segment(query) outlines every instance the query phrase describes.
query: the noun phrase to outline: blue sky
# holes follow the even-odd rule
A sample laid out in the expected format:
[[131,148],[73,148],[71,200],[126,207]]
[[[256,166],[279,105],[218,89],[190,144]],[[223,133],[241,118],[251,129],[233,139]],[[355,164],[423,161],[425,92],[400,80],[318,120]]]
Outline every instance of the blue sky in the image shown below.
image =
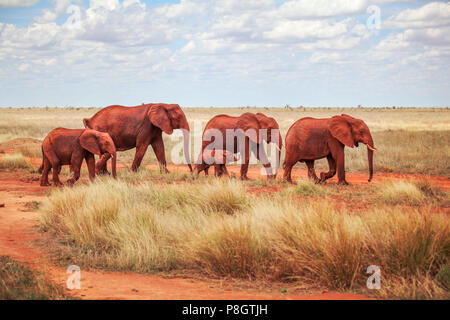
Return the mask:
[[450,107],[450,5],[448,1],[336,0],[246,0],[183,0],[179,1],[147,0],[0,0],[0,107],[55,106],[105,106],[113,104],[132,105],[151,102],[178,103],[183,106],[335,106],[343,107],[368,106]]

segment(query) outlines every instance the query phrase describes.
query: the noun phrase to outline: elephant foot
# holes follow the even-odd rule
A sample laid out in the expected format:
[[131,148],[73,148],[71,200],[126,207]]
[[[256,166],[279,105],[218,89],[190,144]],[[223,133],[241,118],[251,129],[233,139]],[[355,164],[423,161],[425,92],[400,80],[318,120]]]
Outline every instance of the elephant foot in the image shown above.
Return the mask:
[[111,175],[109,171],[107,170],[99,170],[95,172],[97,173],[95,174],[100,175]]
[[267,179],[270,180],[276,180],[276,175],[267,175]]
[[47,187],[52,185],[47,181],[43,181],[45,182],[40,182],[40,186],[43,187]]
[[54,187],[61,187],[64,185],[59,181],[57,182],[55,182],[53,183]]
[[73,184],[77,181],[73,178],[70,178],[72,179],[68,179],[66,182],[66,185],[70,186],[75,185]]
[[243,181],[249,181],[250,179],[246,176],[241,176],[241,178],[239,178]]
[[346,186],[350,184],[345,180],[342,181],[340,181],[339,180],[338,185],[342,185]]

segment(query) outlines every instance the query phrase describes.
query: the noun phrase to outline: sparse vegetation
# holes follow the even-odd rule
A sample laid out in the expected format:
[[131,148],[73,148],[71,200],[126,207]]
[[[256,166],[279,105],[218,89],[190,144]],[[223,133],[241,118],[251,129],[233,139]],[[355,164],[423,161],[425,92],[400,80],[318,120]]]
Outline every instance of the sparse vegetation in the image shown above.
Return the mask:
[[11,170],[18,169],[27,169],[31,171],[35,169],[29,160],[29,159],[25,157],[21,154],[15,153],[17,154],[7,154],[0,157],[0,170],[11,169]]
[[308,196],[324,196],[332,192],[321,185],[315,183],[313,180],[309,179],[304,179],[296,182],[296,185],[292,187],[284,189],[281,193],[287,195]]
[[[384,290],[378,293],[380,297],[406,297],[407,289],[416,290],[408,298],[447,298],[447,291],[443,290],[444,268],[449,263],[450,231],[448,217],[440,214],[428,214],[425,210],[383,206],[352,214],[326,201],[295,201],[294,197],[276,196],[269,198],[250,195],[240,181],[224,179],[200,182],[192,185],[140,183],[136,184],[104,178],[91,185],[79,185],[73,188],[55,190],[43,206],[42,229],[54,233],[63,244],[66,256],[77,257],[78,263],[83,262],[84,266],[143,272],[178,270],[190,270],[217,276],[285,281],[297,281],[324,286],[334,290],[350,290],[365,291],[365,269],[370,265],[379,265],[383,271]],[[403,290],[397,286],[401,281]]]
[[0,300],[38,300],[61,299],[66,299],[63,290],[50,282],[42,276],[31,270],[27,267],[15,261],[7,256],[0,256]]
[[378,191],[381,201],[387,204],[394,205],[404,205],[417,206],[425,204],[432,204],[444,200],[446,197],[446,193],[440,189],[434,186],[426,179],[414,180],[402,180],[390,181],[383,183],[378,186]]

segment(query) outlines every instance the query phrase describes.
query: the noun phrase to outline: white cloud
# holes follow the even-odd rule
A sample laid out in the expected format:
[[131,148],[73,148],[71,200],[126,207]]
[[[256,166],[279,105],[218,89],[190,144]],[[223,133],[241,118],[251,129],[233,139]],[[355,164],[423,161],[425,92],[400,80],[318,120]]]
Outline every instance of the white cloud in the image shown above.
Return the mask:
[[39,2],[41,0],[0,0],[0,7],[26,7],[33,6]]
[[438,2],[433,2],[416,9],[407,9],[392,17],[383,22],[383,28],[388,29],[400,29],[423,28],[446,26],[450,25],[450,3]]
[[[371,33],[360,18],[369,4],[380,4],[393,1],[338,0],[334,2],[319,0],[315,1],[289,0],[280,5],[278,0],[251,0],[247,1],[229,0],[182,0],[178,3],[148,7],[139,0],[91,0],[87,8],[83,6],[84,2],[73,2],[69,0],[52,0],[53,7],[46,9],[27,26],[22,27],[0,22],[0,84],[7,81],[5,74],[38,79],[48,79],[108,82],[112,79],[139,81],[186,78],[191,80],[226,81],[230,83],[251,79],[251,83],[275,82],[298,80],[299,76],[315,79],[328,73],[340,79],[352,72],[370,73],[370,79],[381,78],[387,72],[405,73],[413,64],[416,74],[425,69],[424,77],[437,72],[436,65],[448,63],[450,48],[447,9],[449,3],[430,3],[416,9],[407,9],[383,21],[382,26],[390,32],[387,36],[383,34],[371,38]],[[72,3],[80,7],[80,22],[73,26],[66,22],[61,25],[61,20],[71,15],[66,10]]]

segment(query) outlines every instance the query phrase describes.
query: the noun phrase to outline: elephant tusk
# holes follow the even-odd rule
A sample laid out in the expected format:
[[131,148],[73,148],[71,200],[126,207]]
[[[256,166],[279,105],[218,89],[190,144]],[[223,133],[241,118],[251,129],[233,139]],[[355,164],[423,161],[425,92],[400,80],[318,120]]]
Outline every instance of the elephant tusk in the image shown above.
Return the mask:
[[376,148],[372,147],[369,145],[367,145],[367,148],[370,149],[370,150],[375,152],[378,151]]

